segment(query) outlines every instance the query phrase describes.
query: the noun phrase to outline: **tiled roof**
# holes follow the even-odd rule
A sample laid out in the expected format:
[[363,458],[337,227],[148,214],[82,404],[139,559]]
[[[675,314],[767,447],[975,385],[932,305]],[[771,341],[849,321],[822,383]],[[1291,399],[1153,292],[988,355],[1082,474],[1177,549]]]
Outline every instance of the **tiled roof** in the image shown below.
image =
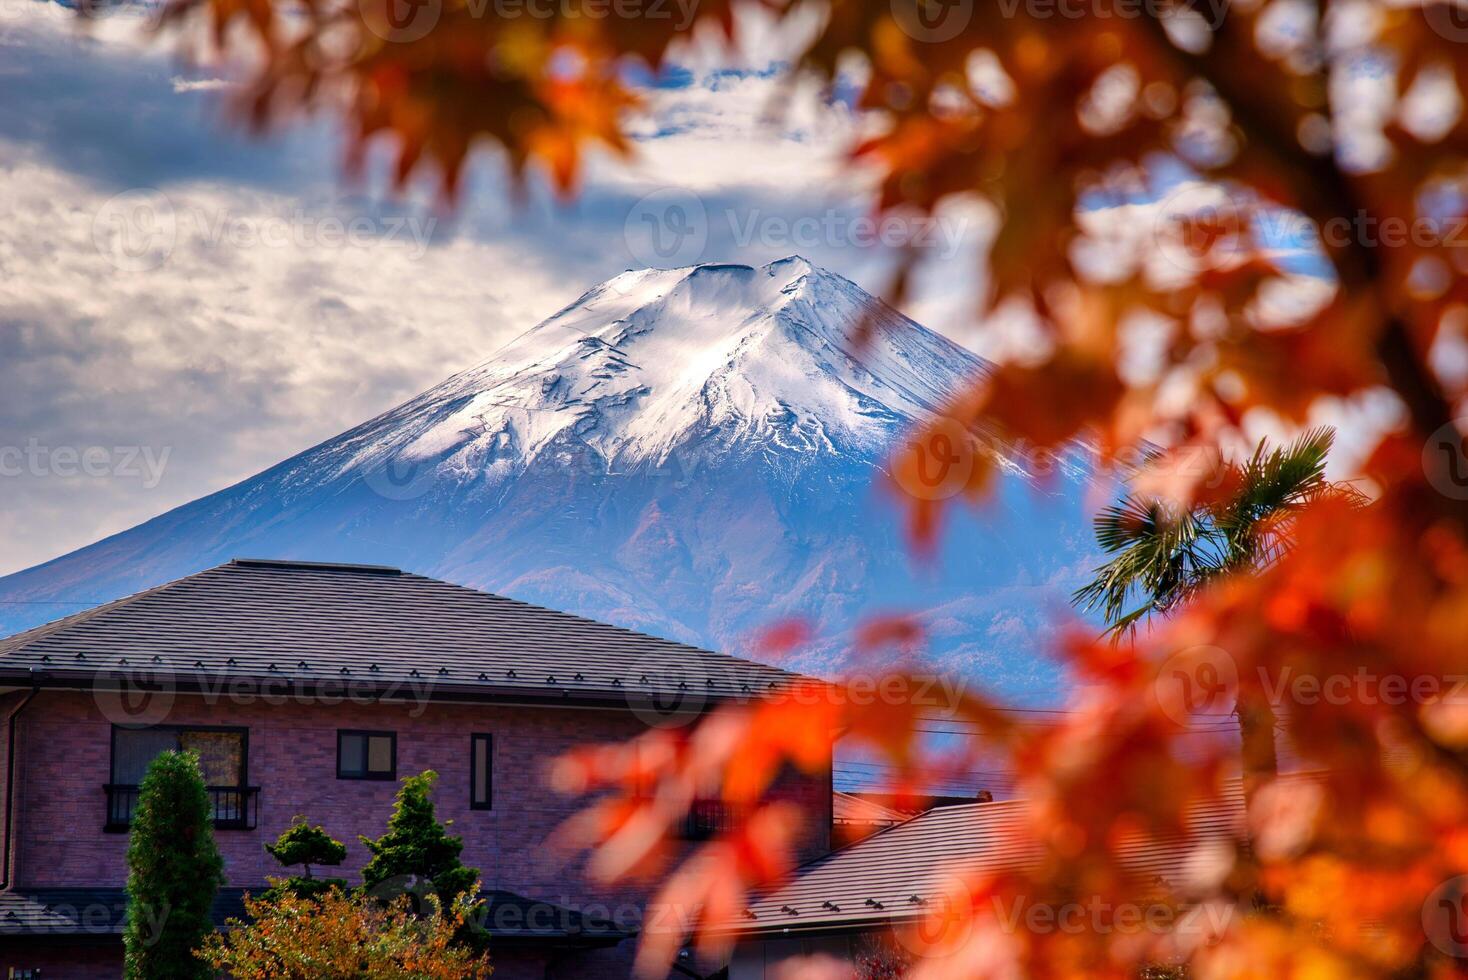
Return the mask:
[[[95,940],[122,934],[127,906],[125,889],[118,887],[77,888],[73,887],[0,891],[0,939],[62,937],[79,940]],[[480,893],[485,903],[481,921],[492,937],[503,942],[548,941],[586,945],[612,945],[635,935],[606,920],[543,901],[504,891],[492,890]],[[228,919],[245,919],[244,888],[224,888],[217,895],[210,914],[217,928],[224,928]]]
[[381,567],[240,559],[1,640],[0,678],[45,686],[91,685],[99,675],[149,676],[179,687],[250,676],[298,686],[332,682],[396,687],[432,697],[506,697],[626,704],[652,698],[692,710],[707,702],[759,696],[796,678],[786,671],[426,577]]
[[902,813],[856,795],[837,790],[833,795],[832,821],[836,824],[894,824],[909,818],[908,814]]
[[[740,934],[875,928],[921,916],[931,901],[944,899],[945,889],[956,874],[1021,871],[1034,865],[1042,851],[1029,835],[1028,802],[1021,800],[936,808],[818,859],[798,869],[787,883],[751,901],[746,919],[734,927]],[[1243,794],[1236,780],[1218,800],[1188,808],[1185,834],[1171,838],[1149,838],[1138,834],[1122,841],[1123,859],[1143,889],[1161,880],[1178,884],[1187,880],[1191,862],[1206,856],[1205,845],[1215,841],[1236,841],[1242,832]]]
[[[56,887],[0,891],[0,938],[55,936],[80,939],[121,935],[124,926],[127,901],[125,890],[119,887]],[[223,928],[227,919],[244,916],[243,889],[225,888],[218,892],[210,914],[217,926]]]

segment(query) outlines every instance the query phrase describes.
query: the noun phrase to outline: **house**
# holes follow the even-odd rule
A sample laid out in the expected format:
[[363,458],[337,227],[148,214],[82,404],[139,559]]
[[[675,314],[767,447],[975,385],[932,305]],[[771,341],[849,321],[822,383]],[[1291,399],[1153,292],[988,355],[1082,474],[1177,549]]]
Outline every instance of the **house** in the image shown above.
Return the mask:
[[833,847],[838,847],[855,842],[908,819],[910,815],[874,802],[860,794],[837,790],[833,794],[831,838]]
[[[1029,805],[1024,799],[936,807],[805,864],[780,886],[751,900],[741,923],[732,929],[734,947],[727,980],[774,980],[787,959],[822,954],[846,961],[877,960],[894,952],[902,959],[904,936],[943,904],[956,901],[951,889],[957,876],[1022,870],[1038,861],[1042,851],[1029,835]],[[1244,800],[1241,785],[1236,779],[1217,800],[1187,808],[1183,833],[1166,839],[1134,834],[1120,843],[1125,865],[1138,883],[1138,912],[1162,912],[1163,905],[1148,906],[1148,897],[1172,885],[1183,890],[1202,869],[1213,864],[1219,844],[1234,848],[1244,832]],[[1028,922],[1053,923],[1065,908],[976,908],[974,912],[1013,916],[1014,928],[1026,928]],[[1199,929],[1219,925],[1209,918],[1220,910],[1195,908]]]
[[[0,757],[4,764],[0,865],[0,973],[71,979],[120,976],[127,831],[142,775],[156,752],[180,746],[200,753],[228,879],[215,910],[218,919],[239,911],[241,893],[282,870],[262,848],[301,814],[349,845],[344,874],[353,878],[368,856],[356,837],[381,835],[400,777],[431,768],[441,774],[435,796],[439,813],[465,841],[463,861],[482,870],[497,978],[625,977],[646,895],[594,886],[545,846],[548,835],[583,803],[556,795],[543,780],[547,763],[574,745],[632,738],[652,725],[684,723],[716,705],[755,699],[796,679],[784,671],[389,568],[299,562],[238,560],[0,641]],[[801,846],[804,859],[829,850],[830,773],[814,780],[790,776],[778,789],[812,815]],[[731,816],[713,801],[698,806],[682,830],[688,838],[706,835]]]

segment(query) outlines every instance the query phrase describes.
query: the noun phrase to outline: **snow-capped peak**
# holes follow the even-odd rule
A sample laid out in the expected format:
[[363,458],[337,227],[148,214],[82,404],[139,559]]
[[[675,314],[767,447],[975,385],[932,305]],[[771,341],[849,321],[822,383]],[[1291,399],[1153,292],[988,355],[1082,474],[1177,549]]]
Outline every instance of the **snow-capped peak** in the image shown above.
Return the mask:
[[[388,459],[416,463],[431,460],[466,480],[509,476],[545,453],[587,455],[611,471],[661,464],[674,450],[713,442],[722,450],[873,453],[898,429],[939,409],[949,392],[981,367],[978,358],[893,311],[849,281],[793,255],[759,268],[727,264],[629,271],[603,282],[481,363],[345,436],[337,446],[341,470],[380,466]],[[857,337],[864,320],[874,326],[864,344]]]

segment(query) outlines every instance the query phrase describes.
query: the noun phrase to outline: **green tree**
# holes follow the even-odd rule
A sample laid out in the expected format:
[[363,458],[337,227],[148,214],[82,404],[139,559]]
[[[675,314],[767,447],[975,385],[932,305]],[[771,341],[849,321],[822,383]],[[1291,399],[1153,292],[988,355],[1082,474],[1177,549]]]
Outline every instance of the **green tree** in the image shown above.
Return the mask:
[[124,936],[126,977],[130,980],[206,980],[214,974],[195,954],[215,929],[210,913],[216,893],[223,882],[223,863],[214,840],[212,811],[197,756],[190,752],[164,751],[152,762],[142,782],[134,813],[128,851],[128,913]]
[[1093,522],[1097,541],[1111,559],[1096,569],[1092,580],[1075,592],[1072,601],[1086,609],[1100,609],[1110,630],[1120,633],[1134,628],[1153,613],[1167,613],[1197,594],[1206,584],[1228,574],[1257,569],[1278,558],[1289,545],[1289,522],[1303,507],[1324,494],[1353,495],[1354,491],[1324,479],[1326,460],[1334,440],[1334,431],[1326,427],[1306,432],[1286,447],[1270,449],[1262,439],[1250,460],[1227,481],[1232,491],[1184,510],[1152,495],[1130,494],[1102,511]]
[[464,866],[459,859],[463,846],[462,838],[449,835],[446,824],[438,821],[431,794],[438,777],[436,772],[430,770],[402,780],[385,834],[375,840],[359,837],[373,856],[362,871],[363,889],[370,895],[390,899],[404,892],[416,892],[424,885],[430,886],[445,906],[452,905],[457,896],[472,888],[479,877],[479,869]]
[[[1155,613],[1165,615],[1189,601],[1208,584],[1229,575],[1260,570],[1289,550],[1291,522],[1303,508],[1327,495],[1360,501],[1361,495],[1349,486],[1325,480],[1326,461],[1334,441],[1334,429],[1318,428],[1305,432],[1286,447],[1270,449],[1262,439],[1247,463],[1226,475],[1224,492],[1184,510],[1156,496],[1130,494],[1102,511],[1095,520],[1095,534],[1103,550],[1114,557],[1096,569],[1093,579],[1073,594],[1073,602],[1086,609],[1100,609],[1111,633],[1119,639]],[[1278,763],[1274,732],[1276,718],[1259,677],[1240,676],[1234,710],[1239,726],[1246,795],[1251,798],[1260,782],[1277,774]]]
[[347,881],[341,878],[315,878],[312,873],[312,865],[336,867],[344,861],[347,851],[345,844],[332,838],[322,827],[309,825],[303,817],[297,817],[293,824],[272,843],[267,843],[263,846],[277,861],[287,868],[301,866],[304,874],[271,880],[272,887],[261,896],[268,901],[276,901],[287,892],[298,897],[307,898],[317,897],[331,888],[347,890]]

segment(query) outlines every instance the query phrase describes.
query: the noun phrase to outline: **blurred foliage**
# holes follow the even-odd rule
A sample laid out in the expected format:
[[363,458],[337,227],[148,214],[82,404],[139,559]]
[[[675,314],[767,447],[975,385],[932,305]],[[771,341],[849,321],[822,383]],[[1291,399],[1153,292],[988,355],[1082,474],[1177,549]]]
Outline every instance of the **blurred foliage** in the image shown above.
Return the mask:
[[[1237,857],[1175,897],[1199,907],[1252,907],[1262,895],[1273,914],[1230,917],[1222,934],[1013,933],[1000,930],[976,898],[954,949],[915,960],[915,976],[1131,976],[1145,963],[1186,963],[1191,977],[1462,975],[1463,889],[1451,883],[1468,870],[1468,700],[1455,681],[1468,659],[1468,461],[1462,438],[1468,331],[1465,8],[1456,0],[1279,0],[1065,4],[1038,0],[832,0],[794,70],[853,77],[875,131],[852,154],[882,174],[880,207],[930,210],[962,194],[990,202],[999,226],[984,261],[984,309],[1026,315],[1034,338],[953,402],[949,415],[975,435],[968,498],[987,496],[1007,445],[1054,449],[1082,440],[1103,465],[1158,446],[1137,482],[1183,511],[1211,498],[1217,460],[1236,450],[1250,420],[1296,427],[1365,394],[1390,407],[1359,464],[1369,502],[1322,499],[1292,515],[1293,547],[1257,575],[1218,578],[1132,644],[1078,635],[1058,649],[1078,683],[1071,713],[1058,725],[1019,727],[976,695],[950,707],[984,732],[982,751],[1006,754],[1034,811],[1025,835],[1041,856],[1025,868],[967,884],[967,894],[1119,899],[1138,891],[1118,842],[1129,834],[1179,834],[1189,806],[1218,798],[1238,764],[1227,751],[1179,752],[1188,727],[1157,687],[1193,662],[1269,692],[1296,759],[1326,773],[1320,782],[1260,786]],[[395,149],[399,179],[433,172],[451,198],[475,145],[498,143],[516,176],[538,166],[569,192],[589,147],[629,152],[622,125],[637,96],[624,73],[630,58],[661,65],[680,36],[680,18],[620,15],[594,0],[569,0],[540,7],[450,0],[175,0],[164,21],[207,23],[220,44],[258,59],[248,106],[260,126],[319,105],[346,120],[357,156],[378,136]],[[777,801],[756,806],[746,824],[681,861],[665,839],[696,795],[714,788],[738,804],[757,804],[783,767],[823,772],[833,732],[868,745],[904,779],[935,767],[915,733],[924,708],[857,698],[853,679],[713,716],[698,727],[575,754],[556,776],[565,789],[606,791],[567,831],[593,847],[591,868],[610,879],[645,873],[663,880],[661,900],[700,906],[699,944],[718,954],[748,893],[790,870],[801,815]],[[862,633],[862,646],[882,658],[921,646],[920,628],[891,620]],[[912,499],[908,527],[920,547],[939,536],[946,500]],[[1289,695],[1298,678],[1374,678],[1340,697]],[[657,974],[676,953],[682,937],[648,934],[640,967]],[[698,22],[734,29],[727,2],[700,4]],[[906,450],[893,459],[898,476],[917,464]],[[764,0],[777,19],[795,13],[780,0]],[[1303,276],[1301,253],[1322,267]]]

